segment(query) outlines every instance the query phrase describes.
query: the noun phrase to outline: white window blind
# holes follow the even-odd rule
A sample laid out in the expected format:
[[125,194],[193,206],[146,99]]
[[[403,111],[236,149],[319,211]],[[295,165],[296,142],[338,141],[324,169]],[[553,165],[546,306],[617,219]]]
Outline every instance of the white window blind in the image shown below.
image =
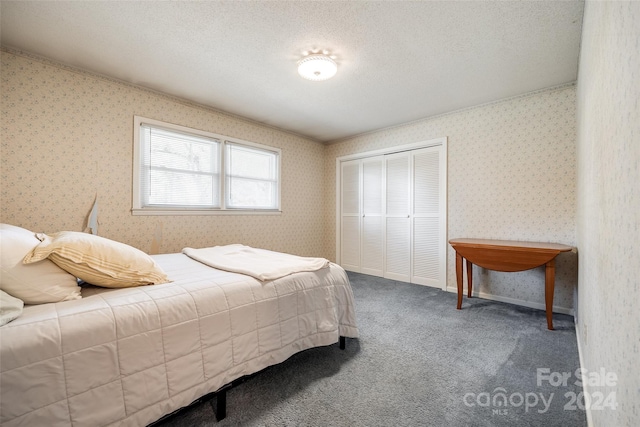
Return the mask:
[[133,215],[204,215],[222,213],[280,213],[280,149],[159,121],[136,116],[134,120],[134,150]]
[[278,209],[278,152],[233,143],[226,141],[226,171],[225,175],[226,181],[226,208],[252,209]]
[[205,208],[220,208],[220,144],[217,140],[141,124],[140,129],[140,150],[142,162],[140,172],[142,206],[159,206]]

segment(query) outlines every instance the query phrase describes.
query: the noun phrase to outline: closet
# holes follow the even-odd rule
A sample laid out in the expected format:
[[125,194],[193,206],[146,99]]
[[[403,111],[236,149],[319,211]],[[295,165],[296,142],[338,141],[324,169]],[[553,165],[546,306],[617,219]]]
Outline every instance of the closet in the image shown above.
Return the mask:
[[338,261],[346,270],[446,289],[446,137],[422,143],[381,151],[365,153],[342,157],[337,160],[337,249]]

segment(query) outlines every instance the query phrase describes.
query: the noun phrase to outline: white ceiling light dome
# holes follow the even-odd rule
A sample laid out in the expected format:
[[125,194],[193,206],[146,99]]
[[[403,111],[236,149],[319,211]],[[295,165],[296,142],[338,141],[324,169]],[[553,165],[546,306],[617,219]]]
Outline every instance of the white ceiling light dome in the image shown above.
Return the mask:
[[335,75],[337,71],[337,64],[334,60],[335,57],[329,55],[327,51],[323,51],[321,52],[317,52],[307,53],[305,57],[298,61],[298,72],[302,78],[314,81],[321,81],[329,79]]

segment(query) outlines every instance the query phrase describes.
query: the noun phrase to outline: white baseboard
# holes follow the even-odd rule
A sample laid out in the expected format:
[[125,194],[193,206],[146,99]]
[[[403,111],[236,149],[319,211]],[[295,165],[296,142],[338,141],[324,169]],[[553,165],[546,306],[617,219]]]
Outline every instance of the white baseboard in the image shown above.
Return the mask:
[[[579,358],[580,368],[586,368],[584,363],[582,347],[582,341],[581,337],[582,337],[581,331],[578,323],[576,321],[575,325],[576,331],[577,343]],[[593,425],[592,413],[590,407],[586,407],[585,412],[587,423],[587,427],[592,427]],[[585,396],[591,392],[587,389],[588,385],[586,381],[583,381],[583,391]]]
[[[545,304],[523,300],[500,296],[481,292],[473,291],[472,296],[474,297],[486,299],[518,305],[541,310],[545,310]],[[554,305],[552,311],[556,313],[571,315],[574,315],[574,309]],[[457,287],[447,287],[447,292],[457,293]],[[465,299],[466,297],[466,290],[465,292]]]

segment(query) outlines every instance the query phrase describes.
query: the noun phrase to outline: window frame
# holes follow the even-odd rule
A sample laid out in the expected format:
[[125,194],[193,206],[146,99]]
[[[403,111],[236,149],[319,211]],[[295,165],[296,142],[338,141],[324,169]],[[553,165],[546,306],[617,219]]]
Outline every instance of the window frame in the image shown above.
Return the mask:
[[[281,206],[281,149],[253,142],[161,121],[139,116],[134,116],[133,179],[132,204],[132,215],[259,215],[278,215],[282,213]],[[143,206],[142,199],[141,176],[142,162],[141,143],[141,125],[156,127],[162,129],[219,141],[219,184],[220,207],[160,206]],[[276,208],[249,208],[227,207],[227,179],[226,166],[227,162],[226,149],[228,143],[266,151],[275,154],[276,180]]]

